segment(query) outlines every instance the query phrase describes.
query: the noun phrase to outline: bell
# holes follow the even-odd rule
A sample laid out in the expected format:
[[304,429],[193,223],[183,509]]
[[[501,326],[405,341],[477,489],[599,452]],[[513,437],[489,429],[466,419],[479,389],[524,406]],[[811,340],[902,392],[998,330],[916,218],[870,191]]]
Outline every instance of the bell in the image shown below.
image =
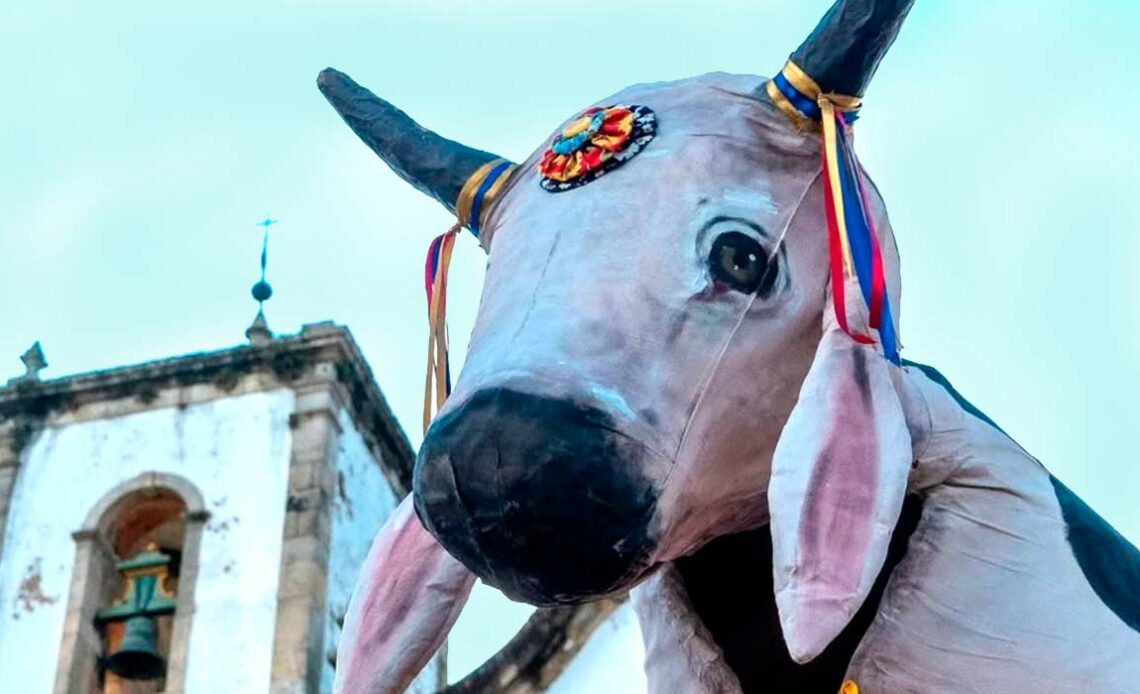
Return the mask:
[[165,663],[158,650],[156,624],[152,617],[137,614],[126,621],[124,635],[119,647],[106,661],[107,668],[116,675],[126,680],[148,680],[162,677],[165,671]]

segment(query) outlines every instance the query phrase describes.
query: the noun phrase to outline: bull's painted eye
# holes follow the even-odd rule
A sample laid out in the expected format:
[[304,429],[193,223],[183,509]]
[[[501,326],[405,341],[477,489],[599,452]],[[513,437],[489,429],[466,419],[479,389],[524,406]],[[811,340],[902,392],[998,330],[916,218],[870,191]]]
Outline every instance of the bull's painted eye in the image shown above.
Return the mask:
[[777,274],[774,267],[770,267],[768,255],[759,242],[744,233],[734,231],[719,235],[713,243],[709,259],[709,266],[713,277],[738,291],[750,294],[758,291],[765,296],[773,286]]

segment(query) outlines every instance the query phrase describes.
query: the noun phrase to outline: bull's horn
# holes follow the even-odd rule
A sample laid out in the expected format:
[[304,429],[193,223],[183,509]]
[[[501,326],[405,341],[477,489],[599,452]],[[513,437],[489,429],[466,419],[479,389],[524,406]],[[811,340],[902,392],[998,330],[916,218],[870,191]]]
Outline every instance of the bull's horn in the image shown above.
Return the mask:
[[791,60],[818,85],[820,92],[858,97],[862,96],[884,55],[893,42],[914,0],[837,0],[812,33],[792,55]]
[[[398,175],[419,190],[433,197],[454,213],[465,185],[478,173],[483,180],[491,172],[496,178],[510,166],[492,154],[462,145],[424,128],[394,106],[356,83],[346,75],[332,68],[327,68],[319,74],[317,82],[322,93],[357,135]],[[461,211],[464,218],[470,209]],[[501,168],[493,162],[502,162]]]

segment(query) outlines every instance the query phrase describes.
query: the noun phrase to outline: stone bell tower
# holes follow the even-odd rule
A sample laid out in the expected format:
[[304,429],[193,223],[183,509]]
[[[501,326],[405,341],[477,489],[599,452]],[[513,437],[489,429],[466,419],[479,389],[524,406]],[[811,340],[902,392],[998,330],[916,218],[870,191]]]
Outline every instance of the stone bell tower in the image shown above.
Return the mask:
[[[14,692],[330,692],[339,628],[356,576],[372,538],[409,486],[413,453],[348,329],[327,322],[304,327],[298,335],[273,338],[261,319],[250,345],[45,381],[38,374],[46,361],[38,345],[24,357],[28,372],[0,389],[0,690]],[[436,690],[445,674],[438,660],[420,680],[422,690]],[[154,679],[131,679],[143,669],[159,663]],[[114,670],[126,662],[126,678]]]
[[[413,452],[348,329],[328,322],[305,326],[297,335],[274,337],[260,307],[273,293],[265,278],[265,235],[260,278],[251,291],[260,308],[242,346],[48,380],[39,374],[48,363],[38,342],[22,357],[27,372],[0,387],[0,690],[30,694],[112,692],[330,692],[334,678],[336,645],[351,592],[373,536],[410,487]],[[416,680],[415,691],[434,691],[446,683],[442,655]]]

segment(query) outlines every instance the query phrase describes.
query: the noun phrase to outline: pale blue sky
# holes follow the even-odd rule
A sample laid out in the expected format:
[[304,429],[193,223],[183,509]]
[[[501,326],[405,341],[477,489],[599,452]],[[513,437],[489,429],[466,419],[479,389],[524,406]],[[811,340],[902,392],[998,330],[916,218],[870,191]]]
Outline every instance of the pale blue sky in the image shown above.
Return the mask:
[[[418,0],[154,3],[37,1],[0,7],[0,64],[5,65],[0,134],[0,379],[21,371],[17,356],[35,339],[42,341],[55,376],[238,343],[256,308],[247,291],[257,276],[258,222],[266,213],[281,220],[271,240],[269,278],[277,293],[266,309],[272,328],[293,333],[303,323],[332,318],[351,327],[409,435],[418,444],[426,334],[421,266],[427,243],[451,223],[444,211],[394,177],[338,119],[313,85],[319,68],[334,65],[448,136],[520,161],[571,112],[630,83],[678,78],[715,70],[771,74],[808,31],[831,0],[738,0],[541,3],[522,0]],[[903,257],[905,356],[937,366],[966,394],[1134,542],[1140,541],[1140,461],[1135,442],[1140,392],[1140,203],[1136,182],[1140,4],[1132,0],[919,0],[904,33],[870,89],[857,147],[888,202]],[[453,676],[482,659],[526,613],[480,591],[451,644]],[[476,309],[484,259],[468,240],[456,250],[449,303],[458,361]]]

